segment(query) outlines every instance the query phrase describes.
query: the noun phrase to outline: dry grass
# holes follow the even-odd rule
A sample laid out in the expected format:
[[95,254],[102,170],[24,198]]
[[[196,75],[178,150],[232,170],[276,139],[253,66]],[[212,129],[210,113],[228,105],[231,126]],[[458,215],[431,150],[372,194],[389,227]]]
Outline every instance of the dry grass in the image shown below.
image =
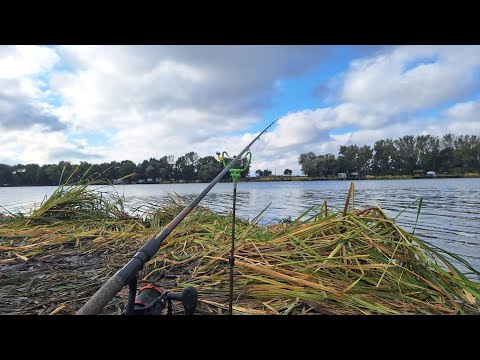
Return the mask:
[[[477,280],[480,274],[461,258],[428,244],[402,229],[379,208],[356,210],[346,207],[340,211],[322,205],[309,209],[292,223],[265,228],[237,219],[234,314],[478,314],[480,306],[480,284],[469,279],[451,263],[452,257],[461,262]],[[180,199],[173,199],[155,212],[150,206],[132,215],[124,211],[122,198],[115,194],[91,190],[85,185],[62,186],[36,210],[29,214],[0,216],[0,314],[73,314],[111,276],[127,262],[145,241],[158,233],[185,205]],[[220,215],[198,206],[169,236],[160,250],[141,272],[139,285],[152,282],[174,291],[193,284],[199,292],[198,314],[226,314],[228,307],[228,261],[231,231],[231,216]],[[120,314],[126,301],[127,292],[124,288],[104,310],[103,314]]]

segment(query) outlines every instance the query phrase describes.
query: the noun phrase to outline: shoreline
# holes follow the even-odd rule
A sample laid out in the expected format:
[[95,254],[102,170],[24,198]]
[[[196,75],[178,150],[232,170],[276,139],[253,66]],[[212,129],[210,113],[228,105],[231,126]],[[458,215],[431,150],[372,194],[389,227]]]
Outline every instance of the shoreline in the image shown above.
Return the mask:
[[[445,175],[438,175],[435,177],[415,177],[407,175],[389,175],[379,176],[367,175],[366,177],[353,179],[350,178],[346,179],[340,179],[332,177],[324,178],[326,177],[291,176],[280,176],[258,177],[241,178],[238,182],[264,182],[287,181],[336,181],[379,180],[402,180],[429,179],[427,180],[436,179],[449,179],[454,178],[461,179],[459,178],[465,179],[480,178],[480,174],[449,174]],[[147,182],[143,183],[133,183],[111,184],[105,181],[101,181],[97,183],[92,183],[92,185],[143,185],[166,184],[184,184],[203,183],[199,181],[189,181],[182,180],[178,181]],[[59,185],[10,185],[0,184],[0,187],[32,187],[57,186]],[[232,182],[230,181],[221,181],[224,182]]]

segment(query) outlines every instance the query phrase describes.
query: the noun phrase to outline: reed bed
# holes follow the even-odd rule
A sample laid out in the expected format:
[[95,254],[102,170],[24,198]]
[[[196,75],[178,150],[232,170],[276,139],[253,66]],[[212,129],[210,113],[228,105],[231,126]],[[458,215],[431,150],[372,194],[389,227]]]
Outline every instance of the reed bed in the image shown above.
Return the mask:
[[[428,243],[402,229],[378,207],[353,210],[354,191],[351,186],[344,209],[331,209],[326,203],[310,208],[291,223],[262,227],[251,221],[236,219],[236,252],[233,314],[480,314],[480,273],[465,260]],[[123,198],[112,192],[91,189],[85,184],[61,186],[36,209],[27,214],[3,214],[0,218],[0,314],[74,314],[95,291],[130,259],[144,242],[158,233],[185,206],[185,200],[175,196],[161,206],[153,204],[132,212],[125,211]],[[141,271],[139,285],[154,283],[171,290],[179,290],[187,286],[195,286],[199,294],[198,314],[226,314],[228,309],[229,266],[228,261],[231,236],[231,215],[217,214],[204,207],[198,206],[169,236],[159,251]],[[120,314],[126,302],[127,291],[126,287],[105,308],[102,314]],[[452,262],[462,263],[469,273],[462,273]],[[176,305],[174,313],[182,313],[181,305]]]

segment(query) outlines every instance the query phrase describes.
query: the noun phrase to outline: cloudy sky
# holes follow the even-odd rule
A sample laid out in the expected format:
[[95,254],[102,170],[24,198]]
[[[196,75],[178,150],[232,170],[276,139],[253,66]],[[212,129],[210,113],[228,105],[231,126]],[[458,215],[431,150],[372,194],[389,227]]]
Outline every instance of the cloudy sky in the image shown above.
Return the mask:
[[410,134],[480,134],[480,46],[196,46],[0,46],[0,164],[55,163],[61,160],[99,162],[130,159],[135,162],[171,154],[177,157],[193,150],[201,156],[214,155],[217,150],[225,150],[232,155],[238,152],[270,122],[279,117],[277,124],[253,146],[253,170],[267,168],[279,174],[287,167],[299,175],[298,155],[305,152],[337,154],[340,145],[372,145],[376,140],[388,137],[395,138]]

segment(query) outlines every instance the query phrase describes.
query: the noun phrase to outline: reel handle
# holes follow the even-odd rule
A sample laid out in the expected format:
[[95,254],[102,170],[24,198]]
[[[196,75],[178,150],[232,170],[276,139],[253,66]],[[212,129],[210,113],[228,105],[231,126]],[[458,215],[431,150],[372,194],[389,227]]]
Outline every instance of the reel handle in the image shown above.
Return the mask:
[[181,301],[185,310],[186,315],[192,315],[196,308],[197,304],[198,294],[195,288],[191,286],[189,286],[182,291],[182,293],[169,293],[168,297],[171,300],[176,300]]

